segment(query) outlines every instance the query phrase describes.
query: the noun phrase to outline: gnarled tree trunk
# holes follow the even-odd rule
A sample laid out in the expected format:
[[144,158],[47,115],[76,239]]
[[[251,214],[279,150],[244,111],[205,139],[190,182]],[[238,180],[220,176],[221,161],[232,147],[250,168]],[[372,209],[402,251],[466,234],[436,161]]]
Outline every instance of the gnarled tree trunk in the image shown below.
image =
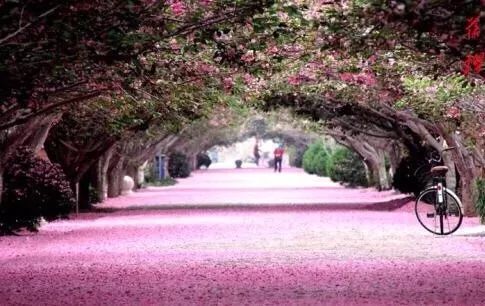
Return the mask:
[[2,167],[1,166],[0,164],[0,205],[2,204],[3,188],[3,175],[4,171]]
[[460,193],[465,215],[468,216],[476,216],[475,204],[478,200],[478,193],[476,181],[479,177],[480,169],[474,162],[472,155],[470,153],[458,138],[456,134],[451,135],[446,135],[447,142],[452,146],[456,148],[453,152],[456,167],[460,175]]
[[115,147],[113,146],[104,153],[96,163],[95,168],[95,180],[97,197],[99,198],[97,200],[100,204],[106,200],[108,192],[108,182],[107,175],[110,162]]
[[124,156],[117,155],[112,157],[108,171],[108,176],[107,174],[108,182],[108,197],[110,198],[117,197],[121,195],[124,172],[123,166],[124,160]]
[[89,210],[91,207],[90,194],[89,190],[90,184],[90,174],[88,171],[81,179],[78,184],[79,184],[78,191],[79,192],[78,197],[78,201],[79,209],[82,210]]

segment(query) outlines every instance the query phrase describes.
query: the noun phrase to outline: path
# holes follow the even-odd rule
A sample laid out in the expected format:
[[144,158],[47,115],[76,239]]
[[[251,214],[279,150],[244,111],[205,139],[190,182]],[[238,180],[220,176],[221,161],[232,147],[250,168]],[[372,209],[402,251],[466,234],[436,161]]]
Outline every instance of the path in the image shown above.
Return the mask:
[[347,189],[329,179],[306,174],[301,169],[293,168],[283,169],[282,173],[275,173],[270,168],[251,169],[214,169],[196,171],[188,178],[179,180],[177,185],[166,187],[150,187],[122,198],[110,199],[100,207],[118,209],[123,208],[152,207],[225,206],[229,204],[236,205],[287,205],[291,204],[324,205],[328,208],[358,208],[375,203],[389,202],[391,200],[405,197],[392,191],[378,192],[374,188]]
[[[324,205],[310,209],[300,206],[284,211],[279,206],[262,209],[256,204],[246,207],[241,206],[193,209],[189,208],[116,210],[110,213],[82,214],[73,220],[54,222],[43,226],[38,234],[25,234],[20,237],[0,237],[0,305],[363,305],[485,305],[485,240],[481,237],[466,236],[459,234],[444,238],[431,235],[423,230],[407,207],[395,211],[347,210],[326,209]],[[180,183],[176,188],[203,188],[202,183],[211,181],[209,172]],[[332,197],[349,198],[341,194],[356,191],[326,186]],[[465,219],[465,228],[477,225],[477,219]],[[226,177],[224,184],[231,187],[230,173],[219,172]],[[118,198],[120,202],[127,204],[127,198]],[[253,181],[258,188],[269,188]],[[153,190],[145,193],[157,197]],[[140,200],[136,194],[128,198]],[[218,180],[215,172],[212,180]]]

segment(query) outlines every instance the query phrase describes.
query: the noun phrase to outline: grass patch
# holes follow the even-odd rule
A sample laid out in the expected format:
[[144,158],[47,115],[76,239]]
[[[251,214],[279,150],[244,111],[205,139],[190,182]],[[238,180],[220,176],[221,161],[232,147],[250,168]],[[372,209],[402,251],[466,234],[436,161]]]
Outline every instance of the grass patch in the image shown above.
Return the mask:
[[168,178],[163,178],[165,179],[155,181],[147,182],[147,186],[171,186],[177,184],[177,181],[174,179],[170,177],[166,177]]

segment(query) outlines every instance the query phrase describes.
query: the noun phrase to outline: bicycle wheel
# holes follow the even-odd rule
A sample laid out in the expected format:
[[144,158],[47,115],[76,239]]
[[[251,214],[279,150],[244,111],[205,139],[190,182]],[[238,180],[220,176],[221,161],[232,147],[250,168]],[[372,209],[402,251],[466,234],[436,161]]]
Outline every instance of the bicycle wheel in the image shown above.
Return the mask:
[[447,235],[453,233],[460,227],[463,218],[463,214],[460,200],[451,192],[447,189],[443,190],[444,198],[443,196],[444,203],[442,203],[441,208],[438,204],[438,193],[436,187],[432,187],[423,191],[417,198],[415,206],[415,212],[418,220],[423,227],[430,232],[439,235]]

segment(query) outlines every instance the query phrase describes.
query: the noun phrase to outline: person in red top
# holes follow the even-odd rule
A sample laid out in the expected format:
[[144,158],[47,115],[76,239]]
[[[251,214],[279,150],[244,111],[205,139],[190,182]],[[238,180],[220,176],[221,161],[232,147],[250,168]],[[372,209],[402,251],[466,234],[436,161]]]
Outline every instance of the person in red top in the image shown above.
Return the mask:
[[279,147],[274,150],[274,169],[275,173],[278,169],[279,172],[281,172],[282,164],[282,159],[284,152],[283,146],[281,144]]

